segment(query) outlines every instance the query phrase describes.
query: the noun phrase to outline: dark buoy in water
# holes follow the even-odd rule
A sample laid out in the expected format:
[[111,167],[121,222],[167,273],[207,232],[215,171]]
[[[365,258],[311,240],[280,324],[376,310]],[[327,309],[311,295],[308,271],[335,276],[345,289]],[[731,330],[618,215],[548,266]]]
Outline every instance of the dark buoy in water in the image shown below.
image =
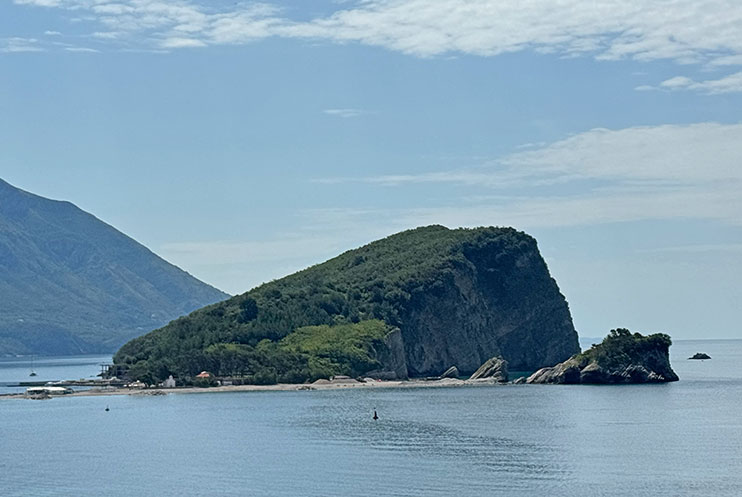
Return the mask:
[[376,410],[374,410],[373,419],[374,420],[378,420],[378,416]]
[[107,405],[105,409],[106,412],[110,411],[109,407]]

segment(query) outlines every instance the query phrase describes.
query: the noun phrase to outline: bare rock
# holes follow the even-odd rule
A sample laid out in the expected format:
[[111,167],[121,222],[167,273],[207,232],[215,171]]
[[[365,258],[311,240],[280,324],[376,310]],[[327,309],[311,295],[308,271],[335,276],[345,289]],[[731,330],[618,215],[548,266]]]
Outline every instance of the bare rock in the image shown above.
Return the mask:
[[708,354],[699,352],[688,358],[690,360],[704,360],[711,359],[711,358]]
[[452,378],[456,379],[459,378],[460,374],[459,370],[456,366],[452,366],[446,370],[440,377],[441,379],[446,378]]
[[500,382],[508,382],[508,362],[501,357],[497,356],[489,359],[477,369],[475,373],[470,376],[469,380],[490,379]]

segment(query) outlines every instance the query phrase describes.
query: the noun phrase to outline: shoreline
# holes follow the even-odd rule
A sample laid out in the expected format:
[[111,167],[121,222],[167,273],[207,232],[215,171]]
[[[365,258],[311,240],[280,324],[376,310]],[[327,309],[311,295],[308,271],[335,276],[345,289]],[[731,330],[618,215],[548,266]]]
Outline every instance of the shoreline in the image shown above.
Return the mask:
[[500,383],[489,379],[477,380],[465,380],[445,378],[437,380],[405,380],[362,382],[345,380],[336,382],[304,384],[246,385],[235,385],[211,387],[193,387],[159,388],[136,389],[122,388],[109,389],[95,388],[62,395],[56,395],[46,396],[42,398],[24,393],[0,394],[0,399],[13,399],[44,400],[54,398],[117,396],[159,396],[173,394],[186,394],[250,392],[291,391],[321,391],[366,388],[425,388],[448,387],[483,386],[501,386],[513,383]]

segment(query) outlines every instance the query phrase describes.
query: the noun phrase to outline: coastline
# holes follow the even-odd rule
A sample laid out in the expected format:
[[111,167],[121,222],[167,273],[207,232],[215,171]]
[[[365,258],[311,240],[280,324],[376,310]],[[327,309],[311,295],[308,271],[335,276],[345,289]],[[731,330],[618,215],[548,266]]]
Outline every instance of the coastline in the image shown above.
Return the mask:
[[24,393],[6,394],[0,395],[0,399],[15,399],[44,400],[52,398],[115,396],[127,395],[132,396],[159,396],[173,394],[190,394],[244,392],[291,391],[319,391],[364,388],[422,388],[480,386],[500,386],[509,384],[486,379],[476,380],[466,380],[446,378],[435,380],[405,380],[362,382],[345,380],[334,382],[324,382],[308,384],[241,385],[236,385],[209,387],[152,388],[144,389],[117,388],[113,389],[95,388],[62,395],[55,395],[41,398]]

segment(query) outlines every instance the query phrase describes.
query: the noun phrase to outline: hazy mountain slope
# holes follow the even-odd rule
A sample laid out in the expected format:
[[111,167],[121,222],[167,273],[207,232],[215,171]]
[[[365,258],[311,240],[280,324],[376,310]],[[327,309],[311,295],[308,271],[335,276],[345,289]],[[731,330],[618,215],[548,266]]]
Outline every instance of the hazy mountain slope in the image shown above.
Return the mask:
[[46,199],[18,189],[0,179],[0,354],[68,354],[114,350],[129,339],[163,325],[173,319],[208,304],[227,298],[226,294],[200,281],[165,261],[137,242],[70,203]]
[[[359,372],[360,367],[341,369],[356,355],[368,364],[394,359],[395,364],[382,364],[386,369],[405,370],[412,376],[440,374],[454,364],[463,372],[472,372],[493,355],[502,355],[514,369],[531,370],[561,362],[580,350],[566,301],[549,273],[533,238],[511,228],[448,229],[441,226],[429,226],[393,235],[287,277],[266,284],[224,302],[202,309],[125,345],[114,358],[118,364],[130,364],[137,375],[153,380],[173,373],[185,378],[206,368],[218,374],[246,373],[288,381],[319,376],[331,362],[337,373]],[[307,326],[343,326],[347,323],[365,323],[375,319],[399,331],[386,350],[378,343],[382,332],[343,350],[334,349],[321,338],[338,334],[319,327],[312,337],[305,337],[314,347],[291,347],[293,334]],[[313,351],[325,349],[325,353],[315,356]],[[345,333],[359,333],[348,326]],[[401,355],[405,364],[397,364]]]

